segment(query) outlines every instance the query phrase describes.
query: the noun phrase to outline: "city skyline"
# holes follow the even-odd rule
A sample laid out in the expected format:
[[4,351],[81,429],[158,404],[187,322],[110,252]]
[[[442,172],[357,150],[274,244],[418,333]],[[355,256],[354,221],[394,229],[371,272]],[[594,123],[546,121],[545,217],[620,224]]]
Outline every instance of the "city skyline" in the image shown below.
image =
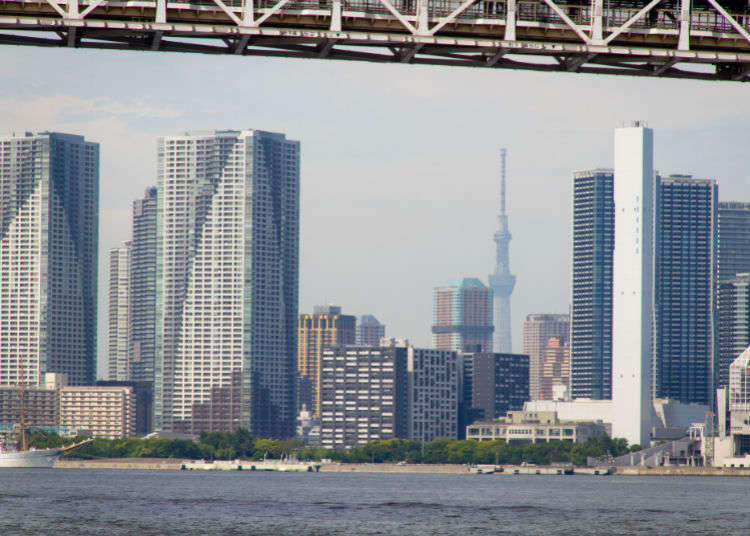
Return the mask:
[[[520,351],[521,325],[526,313],[567,313],[570,296],[570,177],[573,170],[612,166],[611,129],[625,118],[643,118],[658,131],[655,167],[714,177],[720,182],[722,201],[748,201],[750,180],[742,158],[744,142],[750,135],[744,85],[557,74],[444,70],[438,68],[228,58],[118,54],[116,65],[111,63],[112,53],[83,51],[73,55],[58,50],[8,48],[1,52],[8,83],[19,91],[2,99],[6,112],[0,120],[3,131],[52,129],[85,134],[102,143],[101,257],[129,236],[130,203],[155,181],[155,138],[188,129],[254,126],[280,131],[304,142],[302,208],[300,311],[321,303],[339,303],[353,314],[371,313],[389,326],[389,336],[406,336],[422,347],[430,345],[431,287],[450,277],[468,274],[484,275],[493,264],[497,205],[497,147],[506,146],[510,152],[508,193],[513,205],[512,269],[520,276],[512,299],[514,351]],[[324,232],[342,221],[354,222],[341,238],[353,244],[346,262],[333,262],[337,247]],[[386,251],[397,243],[406,246],[398,262],[373,267],[372,250]],[[50,70],[58,81],[53,88],[35,83],[34,71]],[[229,65],[249,65],[253,69],[234,78],[224,76]],[[96,68],[97,79],[85,83],[73,73]],[[169,72],[169,80],[155,88],[149,82],[157,72]],[[688,117],[678,111],[698,101],[707,103]],[[256,97],[232,105],[233,95],[250,90]],[[670,107],[651,97],[656,90],[670,93]],[[107,295],[100,291],[100,327],[105,321]],[[106,332],[99,328],[100,357],[105,354]],[[339,87],[337,100],[326,97],[330,82]],[[100,261],[100,290],[107,288],[106,270]],[[470,115],[472,128],[467,135],[461,129]],[[585,109],[561,104],[587,102]]]

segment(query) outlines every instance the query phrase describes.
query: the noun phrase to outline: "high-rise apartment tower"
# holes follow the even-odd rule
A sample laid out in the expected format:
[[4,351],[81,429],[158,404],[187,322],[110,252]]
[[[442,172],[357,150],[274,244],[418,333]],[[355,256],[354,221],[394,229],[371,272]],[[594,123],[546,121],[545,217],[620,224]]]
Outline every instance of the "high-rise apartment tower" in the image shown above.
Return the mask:
[[502,148],[501,153],[501,171],[500,210],[498,218],[499,227],[494,236],[496,247],[496,264],[494,273],[489,276],[489,285],[494,295],[494,321],[495,325],[494,346],[495,352],[512,353],[511,320],[510,298],[515,285],[515,275],[510,274],[509,261],[509,243],[512,237],[509,228],[508,217],[506,213],[506,149]]
[[434,289],[433,325],[432,329],[434,348],[470,352],[492,352],[493,312],[492,291],[477,278],[458,278],[449,280],[441,286]]
[[741,273],[750,273],[750,203],[734,202],[719,202],[718,207],[718,253],[717,278],[719,282],[729,280]]
[[76,135],[44,132],[0,137],[0,386],[42,385],[47,372],[65,373],[72,385],[92,384],[96,377],[99,145]]
[[297,336],[299,212],[299,143],[279,134],[254,130],[198,132],[158,139],[156,318],[156,339],[154,425],[156,430],[195,434],[202,430],[229,431],[242,427],[259,437],[287,437],[295,433]]
[[133,235],[130,244],[130,316],[129,349],[131,368],[131,376],[128,380],[153,383],[154,377],[156,313],[156,275],[157,191],[155,187],[151,187],[146,190],[143,198],[134,201],[132,210],[133,222]]
[[729,367],[736,358],[750,346],[750,273],[742,273],[733,278],[719,283],[718,298],[719,332],[719,354],[716,372],[716,380],[717,388],[724,388],[728,386]]
[[714,373],[717,359],[716,344],[716,312],[717,207],[718,187],[714,180],[693,178],[686,175],[656,176],[655,278],[654,365],[654,397],[676,399],[684,403],[696,403],[712,405],[714,389]]
[[317,416],[320,416],[321,370],[321,362],[323,351],[326,347],[341,345],[351,345],[355,343],[355,331],[356,317],[349,315],[342,315],[341,307],[333,306],[315,306],[313,314],[299,314],[298,344],[299,406],[303,404]]
[[113,381],[127,381],[131,379],[129,345],[130,313],[130,243],[126,242],[121,246],[110,250],[109,255],[108,351],[108,361],[107,374],[109,379]]
[[380,339],[385,338],[385,325],[380,323],[375,316],[370,314],[360,315],[359,321],[356,327],[356,344],[364,346],[376,346],[380,344]]
[[571,397],[576,398],[611,399],[612,354],[612,268],[614,244],[615,207],[613,198],[614,172],[610,169],[593,169],[574,173],[573,180],[572,277],[572,296],[570,348],[571,356]]
[[554,337],[559,339],[563,344],[567,345],[569,339],[570,325],[570,317],[566,314],[528,314],[523,325],[523,351],[528,357],[529,380],[528,384],[529,400],[540,400],[541,376],[543,355],[550,339]]

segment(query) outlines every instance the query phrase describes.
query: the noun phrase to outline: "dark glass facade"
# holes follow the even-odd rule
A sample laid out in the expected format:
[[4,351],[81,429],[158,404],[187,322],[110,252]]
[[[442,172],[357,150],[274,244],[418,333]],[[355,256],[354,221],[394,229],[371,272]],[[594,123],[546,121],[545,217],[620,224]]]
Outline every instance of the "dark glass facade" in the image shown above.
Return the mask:
[[573,198],[573,223],[571,339],[571,397],[576,398],[610,399],[612,390],[611,384],[612,364],[612,266],[614,242],[613,170],[597,169],[574,173]]
[[723,202],[718,204],[718,223],[719,229],[718,234],[719,238],[718,245],[718,278],[720,282],[734,278],[737,274],[750,272],[750,203],[732,202]]
[[713,399],[714,377],[716,366],[716,275],[717,205],[718,189],[715,181],[680,175],[656,178],[655,255],[655,299],[654,396],[672,398],[685,403],[711,404]]
[[529,356],[521,354],[497,353],[475,353],[472,358],[471,397],[472,414],[478,418],[492,419],[504,416],[509,410],[522,410],[524,403],[529,397]]
[[729,366],[750,344],[750,274],[745,273],[731,279],[719,283],[718,305],[719,323],[719,354],[716,378],[718,388],[728,387]]

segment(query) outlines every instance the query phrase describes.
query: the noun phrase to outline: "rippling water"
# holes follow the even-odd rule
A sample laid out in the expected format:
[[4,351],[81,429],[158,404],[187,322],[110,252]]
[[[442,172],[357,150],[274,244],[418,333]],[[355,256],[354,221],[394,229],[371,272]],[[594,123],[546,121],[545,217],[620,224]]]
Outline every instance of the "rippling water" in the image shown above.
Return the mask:
[[389,475],[313,473],[125,471],[85,470],[0,470],[0,535],[261,535],[371,535],[378,534],[411,535],[705,535],[750,534],[750,478],[686,477],[625,477],[457,475]]

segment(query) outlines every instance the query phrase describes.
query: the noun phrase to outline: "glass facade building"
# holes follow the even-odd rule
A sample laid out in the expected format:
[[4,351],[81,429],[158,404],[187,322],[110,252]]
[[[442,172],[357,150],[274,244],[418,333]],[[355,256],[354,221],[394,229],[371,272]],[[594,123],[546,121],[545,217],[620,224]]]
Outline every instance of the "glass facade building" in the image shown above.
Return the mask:
[[493,345],[492,335],[493,331],[493,292],[477,278],[458,278],[449,280],[443,285],[434,289],[433,329],[433,346],[438,349],[470,352],[491,352]]
[[720,202],[718,206],[718,281],[730,280],[740,273],[750,273],[750,203],[732,202]]
[[736,358],[750,346],[750,274],[743,273],[734,278],[719,282],[718,301],[719,329],[719,355],[716,376],[717,388],[727,387],[728,381],[729,367]]
[[99,145],[85,140],[82,136],[58,133],[27,134],[0,138],[0,386],[43,385],[45,372],[65,373],[71,385],[93,384],[96,374],[99,159]]
[[653,375],[655,397],[676,399],[684,403],[712,404],[714,391],[717,354],[716,283],[718,188],[714,180],[693,178],[686,175],[672,175],[664,177],[657,176],[655,189],[656,195],[655,234],[654,358]]
[[154,375],[156,312],[156,254],[157,188],[151,187],[146,190],[144,197],[133,202],[133,234],[130,246],[130,311],[129,356],[131,364],[131,374],[130,381],[154,383]]
[[299,230],[299,142],[286,139],[284,135],[253,130],[188,133],[182,136],[160,138],[158,144],[155,383],[154,388],[154,425],[156,430],[192,434],[205,430],[230,431],[242,427],[259,437],[291,437],[295,433]]
[[576,398],[610,399],[612,395],[612,301],[614,234],[614,172],[610,169],[596,169],[573,173],[572,298],[570,344],[570,371],[571,397]]
[[108,325],[108,357],[107,378],[112,381],[128,381],[131,377],[129,348],[128,348],[130,324],[130,243],[126,242],[120,247],[111,249],[109,253],[109,282]]

